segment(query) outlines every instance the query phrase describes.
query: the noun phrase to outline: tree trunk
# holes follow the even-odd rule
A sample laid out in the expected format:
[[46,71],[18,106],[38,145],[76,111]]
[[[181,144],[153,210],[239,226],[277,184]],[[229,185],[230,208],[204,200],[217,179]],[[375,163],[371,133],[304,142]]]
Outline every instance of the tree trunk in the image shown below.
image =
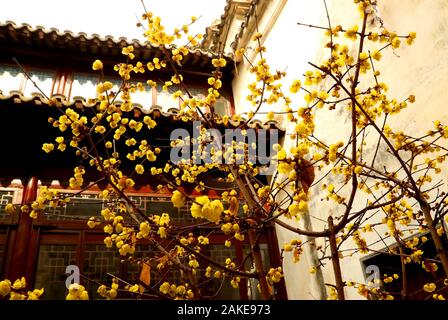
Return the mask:
[[[316,285],[318,293],[319,294],[318,299],[323,300],[327,300],[327,294],[323,274],[318,255],[316,241],[314,237],[306,236],[305,239],[309,244],[308,249],[309,247],[310,265],[316,269],[315,280]],[[311,219],[308,213],[303,216],[305,230],[312,231]]]
[[[248,231],[248,237],[252,256],[255,268],[257,273],[260,286],[261,296],[263,300],[269,300],[271,297],[269,286],[266,279],[262,258],[261,252],[259,246],[256,242],[257,241],[256,232],[252,229]],[[238,186],[244,197],[251,212],[255,214],[258,210],[258,206],[255,200],[251,191],[238,173],[237,169],[231,167],[231,172],[235,179]]]
[[249,230],[248,234],[249,238],[249,242],[251,247],[251,252],[256,270],[258,274],[258,278],[260,286],[261,296],[263,300],[269,300],[271,297],[269,286],[266,279],[262,258],[261,252],[258,243],[256,243],[256,234],[253,230]]
[[342,276],[340,264],[338,252],[336,240],[336,233],[333,222],[333,218],[330,216],[328,219],[328,225],[330,234],[329,238],[331,253],[331,258],[333,266],[334,273],[336,285],[338,300],[345,300],[344,289],[344,283],[342,279]]
[[402,276],[402,286],[401,295],[403,300],[407,300],[408,294],[408,283],[406,267],[405,260],[403,245],[400,244],[399,248],[401,264],[402,273],[401,278]]
[[429,205],[426,201],[420,201],[420,205],[423,212],[426,224],[430,231],[438,256],[440,260],[445,273],[446,278],[448,278],[448,258],[447,253],[440,238],[434,225],[434,221],[431,215],[431,211]]

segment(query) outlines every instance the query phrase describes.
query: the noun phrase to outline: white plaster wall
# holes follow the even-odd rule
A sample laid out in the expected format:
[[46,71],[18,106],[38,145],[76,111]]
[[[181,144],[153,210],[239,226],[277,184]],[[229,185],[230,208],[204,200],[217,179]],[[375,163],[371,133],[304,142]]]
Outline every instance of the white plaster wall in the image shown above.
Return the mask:
[[[400,34],[407,34],[412,31],[418,32],[416,43],[410,47],[403,45],[399,50],[383,52],[383,61],[375,65],[382,71],[381,80],[389,85],[389,96],[404,99],[411,93],[416,95],[417,102],[392,119],[390,124],[395,129],[405,129],[416,135],[426,132],[432,125],[432,121],[436,119],[448,123],[448,46],[448,0],[384,0],[379,2],[379,14],[385,23],[385,27]],[[271,29],[266,30],[267,21],[273,16],[275,5],[271,5],[260,24],[260,32],[265,34],[264,44],[267,48],[265,56],[273,69],[286,70],[288,74],[284,88],[287,92],[291,80],[298,78],[307,70],[312,70],[307,61],[320,62],[329,52],[321,49],[324,40],[322,31],[306,28],[295,23],[300,22],[326,26],[327,21],[322,1],[300,0],[288,0]],[[303,257],[299,263],[295,264],[289,259],[284,260],[285,277],[289,299],[314,299],[317,295],[313,282],[313,276],[308,273],[309,266],[308,257]],[[317,135],[328,142],[333,143],[348,137],[350,133],[347,116],[337,111],[322,112],[316,117]],[[342,24],[345,28],[356,24],[360,25],[359,15],[352,0],[327,0],[333,25]],[[248,63],[240,63],[233,84],[235,103],[237,113],[253,110],[246,98],[248,91],[246,87],[251,79],[248,69]],[[344,280],[364,281],[364,276],[360,260],[362,256],[357,254],[351,257],[344,257],[341,261]],[[311,191],[313,195],[310,205],[310,215],[318,217],[326,217],[333,207],[320,201],[319,186]],[[277,234],[280,246],[297,236],[277,226]],[[333,282],[332,266],[329,262],[323,270],[326,282]],[[303,104],[301,95],[293,99],[292,107],[294,111]],[[348,299],[358,299],[362,298],[353,290],[348,289],[346,295]],[[313,227],[316,231],[322,227],[322,223],[312,217]],[[281,106],[266,106],[262,111],[279,110]],[[364,202],[362,196],[355,206],[361,206]],[[374,241],[378,238],[372,234],[367,240]],[[389,165],[395,165],[390,160],[382,159]],[[378,244],[375,249],[381,249],[382,245]],[[286,147],[290,144],[286,138]]]
[[[286,70],[290,79],[300,77],[306,67],[306,62],[313,59],[320,41],[319,34],[321,33],[297,25],[297,21],[311,21],[318,24],[324,17],[322,10],[322,5],[319,1],[299,0],[291,1],[273,0],[268,7],[267,11],[259,22],[259,30],[265,37],[263,45],[267,46],[267,52],[263,53],[264,57],[267,59],[273,70]],[[245,112],[252,109],[251,105],[247,102],[246,97],[249,92],[247,86],[249,82],[252,78],[248,71],[250,65],[247,61],[243,61],[239,66],[233,82],[235,104],[237,113]],[[280,15],[275,21],[273,28],[269,30],[268,25],[272,20],[276,9],[281,5],[283,1],[285,3]],[[252,42],[247,46],[252,48],[256,45]],[[251,63],[258,61],[259,57],[257,56]],[[288,91],[288,85],[284,88]]]
[[[404,100],[410,94],[416,94],[417,101],[399,114],[390,118],[389,125],[396,131],[403,130],[415,136],[422,135],[429,129],[433,128],[433,120],[440,120],[447,124],[448,116],[448,109],[445,102],[448,97],[448,22],[448,3],[443,0],[388,0],[379,2],[379,14],[385,23],[385,27],[400,34],[407,34],[412,31],[417,32],[417,40],[413,46],[404,45],[396,51],[388,50],[384,51],[383,58],[376,66],[381,72],[380,81],[387,83],[389,87],[389,97],[395,97],[399,101]],[[318,134],[329,137],[340,135],[347,137],[349,133],[347,119],[329,112],[316,118],[316,122],[319,127]],[[352,5],[352,0],[333,0],[330,6],[332,14],[332,19],[335,23],[349,26],[353,25],[353,18],[357,16],[357,12],[351,9]],[[364,255],[357,254],[351,257],[344,257],[341,261],[341,267],[343,271],[344,280],[364,281],[364,276],[360,261]],[[322,212],[322,202],[315,196],[310,212]],[[354,289],[346,289],[346,295],[348,299],[361,299]],[[381,161],[390,168],[396,166],[396,162],[389,158],[382,157]],[[325,279],[333,279],[331,265],[324,269]],[[372,243],[379,239],[375,233],[367,233],[367,242]],[[361,207],[366,199],[362,195],[354,205]],[[372,247],[379,250],[384,248],[384,244],[380,242]],[[446,170],[440,178],[447,179]],[[349,243],[344,247],[354,247]],[[382,214],[376,219],[381,220]],[[384,229],[378,232],[384,234]],[[369,148],[373,153],[373,146]],[[393,241],[385,241],[389,244]]]

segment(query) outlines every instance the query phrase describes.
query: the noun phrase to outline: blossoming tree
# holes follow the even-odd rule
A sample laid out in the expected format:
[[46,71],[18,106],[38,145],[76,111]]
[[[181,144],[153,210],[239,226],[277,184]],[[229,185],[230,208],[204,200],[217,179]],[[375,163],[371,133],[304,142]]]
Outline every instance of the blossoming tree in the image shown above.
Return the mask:
[[[90,228],[105,228],[105,246],[116,249],[121,257],[139,265],[143,276],[152,268],[177,270],[179,276],[175,283],[167,281],[154,285],[150,281],[124,284],[118,278],[98,286],[99,295],[109,299],[116,298],[120,289],[144,297],[148,292],[160,298],[185,299],[200,299],[206,282],[199,282],[200,277],[223,279],[237,289],[243,279],[256,279],[262,299],[275,299],[275,286],[283,277],[281,261],[271,261],[269,266],[264,265],[259,245],[260,236],[268,225],[273,223],[297,234],[281,250],[282,259],[299,260],[307,243],[318,241],[323,245],[311,247],[317,257],[313,272],[321,273],[321,268],[331,261],[334,273],[334,283],[326,283],[330,298],[344,299],[344,287],[355,287],[364,297],[393,298],[385,288],[351,281],[342,277],[340,259],[348,249],[361,254],[375,252],[367,234],[382,231],[384,240],[393,241],[396,246],[388,250],[388,254],[400,257],[403,273],[376,280],[376,284],[390,282],[402,277],[402,297],[407,295],[406,267],[415,262],[430,272],[442,268],[446,279],[441,283],[428,283],[422,288],[436,299],[445,299],[439,292],[448,285],[448,258],[445,246],[446,232],[443,222],[447,212],[448,196],[442,183],[432,179],[443,172],[441,165],[447,157],[445,141],[448,137],[448,127],[438,121],[426,135],[419,137],[394,130],[388,121],[417,100],[413,95],[396,99],[388,96],[388,85],[382,82],[377,65],[385,51],[414,43],[417,34],[400,35],[368,21],[375,18],[375,0],[354,0],[360,11],[360,24],[352,27],[334,26],[329,17],[327,26],[309,26],[323,30],[329,39],[324,49],[328,58],[318,63],[310,63],[312,69],[289,85],[289,94],[281,89],[286,72],[272,71],[262,53],[267,49],[260,43],[261,34],[255,34],[259,59],[249,68],[257,80],[249,85],[248,99],[255,106],[243,120],[241,115],[219,116],[214,107],[222,87],[221,70],[228,62],[220,52],[212,61],[214,72],[208,79],[208,95],[202,99],[195,97],[183,80],[182,60],[201,39],[201,35],[188,35],[188,24],[171,32],[165,31],[160,18],[145,9],[141,25],[148,42],[161,48],[165,56],[148,61],[135,61],[132,45],[123,49],[124,61],[114,67],[123,81],[117,93],[111,91],[113,83],[104,80],[97,86],[98,100],[94,116],[78,110],[60,108],[61,117],[48,120],[60,133],[55,140],[42,146],[44,151],[75,152],[83,164],[76,167],[69,185],[83,193],[95,184],[85,185],[83,177],[87,171],[97,171],[108,186],[100,195],[107,205],[101,213],[102,220],[93,217],[86,222]],[[142,132],[157,130],[157,121],[147,115],[139,119],[132,111],[132,95],[147,86],[156,87],[158,81],[131,83],[132,76],[141,72],[149,76],[158,70],[171,71],[171,79],[162,83],[165,90],[177,84],[180,89],[172,94],[183,101],[177,118],[188,123],[199,123],[199,136],[195,139],[176,139],[171,142],[171,148],[198,148],[189,159],[169,162],[160,167],[155,164],[162,151],[154,141],[142,138]],[[235,128],[230,120],[239,120],[238,129],[249,130],[248,124],[266,104],[272,107],[266,118],[281,116],[288,130],[285,145],[274,145],[276,168],[269,183],[263,183],[257,178],[262,169],[248,155],[252,146],[244,140],[229,145],[215,139],[211,145],[210,129]],[[171,190],[173,206],[180,208],[191,200],[190,214],[195,222],[180,227],[173,223],[168,213],[142,211],[127,193],[135,184],[135,177],[149,173],[160,181],[160,187]],[[223,264],[209,258],[203,253],[209,242],[208,236],[197,231],[206,228],[208,234],[220,233],[225,236],[224,245],[231,246],[230,240],[249,240],[252,266],[238,265],[229,258]],[[316,134],[316,115],[340,109],[349,121],[348,136],[325,142]],[[65,205],[70,199],[44,187],[37,201],[21,208],[23,213],[35,218],[50,206]],[[193,184],[198,192],[208,189],[202,178],[209,172],[220,172],[219,179],[229,185],[216,200],[205,195],[193,197],[182,188],[185,183]],[[321,215],[322,223],[314,228],[298,227],[292,222],[315,213],[307,206],[311,198],[323,196],[332,209]],[[142,241],[150,242],[157,252],[157,258],[132,259],[136,245]],[[425,241],[432,241],[437,251],[437,257],[426,257],[420,246]],[[83,286],[72,286],[67,299],[87,298]],[[430,233],[430,239],[408,240],[415,227]],[[294,107],[290,96],[304,93],[305,107]],[[9,295],[11,284],[5,280],[0,285],[2,295]],[[104,66],[101,60],[96,60],[91,67],[102,75]],[[170,46],[186,35],[187,45]],[[245,48],[239,48],[235,54],[245,60]],[[124,170],[123,163],[134,162],[131,172]],[[240,199],[244,204],[240,213],[237,206]],[[387,161],[379,161],[380,155],[386,155]],[[374,146],[372,153],[367,145]],[[40,296],[35,291],[30,296]]]

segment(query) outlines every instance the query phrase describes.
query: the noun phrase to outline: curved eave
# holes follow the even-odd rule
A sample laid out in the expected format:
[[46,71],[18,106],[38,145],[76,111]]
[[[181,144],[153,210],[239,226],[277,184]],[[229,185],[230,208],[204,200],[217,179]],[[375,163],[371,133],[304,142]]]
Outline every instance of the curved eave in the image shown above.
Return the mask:
[[[21,91],[11,91],[7,96],[0,92],[0,102],[11,104],[30,104],[38,106],[50,106],[49,100],[39,93],[34,93],[29,97],[25,97]],[[73,97],[69,102],[64,95],[54,95],[52,98],[56,100],[56,107],[79,109],[88,108],[96,108],[99,102],[98,100],[93,100],[78,96]],[[169,118],[173,120],[181,121],[178,116],[180,111],[178,108],[170,108],[165,111],[163,107],[156,105],[149,108],[145,108],[140,104],[134,103],[130,112],[136,111],[149,116]],[[285,132],[285,129],[277,122],[273,120],[266,121],[264,122],[257,119],[248,122],[246,127],[254,129],[263,129],[267,130],[272,129],[276,129],[281,132]],[[248,121],[243,118],[238,121],[229,120],[230,127],[239,127]],[[115,105],[120,105],[121,101],[117,100]]]
[[[123,59],[122,48],[130,45],[134,46],[135,60],[148,60],[156,57],[160,58],[163,54],[161,47],[153,45],[148,42],[142,42],[136,39],[129,39],[125,37],[120,37],[117,39],[109,35],[103,36],[96,34],[88,35],[83,32],[76,33],[67,30],[61,31],[56,28],[45,29],[41,26],[33,27],[27,24],[18,25],[11,21],[0,22],[0,47],[15,47],[52,50],[61,50],[68,51],[82,55],[87,54],[92,55],[92,58],[97,56]],[[210,69],[212,59],[220,55],[211,51],[197,47],[195,48],[189,48],[189,54],[185,56],[182,65],[189,68],[202,69]],[[233,61],[231,55],[224,56],[228,62],[228,66],[233,66]],[[175,48],[175,45],[165,46],[168,50]]]
[[[40,93],[28,98],[24,97],[20,92],[12,92],[9,96],[0,95],[0,117],[3,121],[0,130],[1,143],[4,157],[0,157],[0,184],[7,183],[14,179],[25,179],[30,176],[36,176],[46,184],[50,184],[52,180],[58,180],[64,187],[68,187],[68,182],[73,173],[73,168],[79,164],[81,159],[75,155],[72,149],[62,153],[57,150],[49,154],[42,151],[42,144],[51,142],[61,133],[47,122],[49,117],[58,118],[65,107],[72,107],[77,109],[88,108],[94,108],[95,104],[86,104],[85,98],[80,98],[75,101],[67,102],[60,96],[56,97],[61,106],[50,106],[47,101]],[[170,138],[173,128],[182,128],[190,132],[192,131],[192,123],[182,121],[177,115],[179,110],[174,108],[164,111],[158,105],[144,111],[136,104],[131,112],[140,111],[134,116],[142,118],[142,113],[151,115],[157,123],[157,127],[151,131],[143,130],[135,134],[138,140],[145,139],[152,142],[154,146],[160,147],[162,150],[153,166],[163,167],[170,159]],[[149,184],[155,188],[160,181],[152,176],[149,172],[135,178],[136,185],[143,186]],[[251,121],[247,127],[269,129],[279,129],[274,121],[263,123],[259,121]],[[122,168],[125,175],[134,171],[135,163],[123,158]],[[99,180],[99,173],[94,170],[87,170],[85,177],[85,183]],[[117,150],[127,150],[123,139],[117,143]],[[210,173],[209,181],[215,181],[220,175],[219,171],[216,175]],[[232,126],[236,127],[244,123],[243,120],[239,122],[230,122]],[[280,136],[284,136],[284,132],[280,130]],[[270,143],[263,140],[263,144]],[[270,142],[270,134],[268,138]]]

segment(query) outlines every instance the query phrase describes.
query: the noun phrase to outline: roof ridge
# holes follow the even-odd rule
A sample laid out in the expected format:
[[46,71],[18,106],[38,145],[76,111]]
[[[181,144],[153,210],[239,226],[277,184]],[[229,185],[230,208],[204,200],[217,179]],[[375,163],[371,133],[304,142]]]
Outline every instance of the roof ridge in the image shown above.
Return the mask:
[[[46,105],[50,106],[50,101],[41,94],[36,92],[31,94],[31,96],[27,97],[19,90],[14,90],[9,92],[9,94],[3,94],[0,90],[0,102],[5,101],[12,101],[16,104],[33,102],[36,105]],[[66,99],[68,98],[60,94],[52,96],[60,103],[59,107],[76,108],[95,108],[99,103],[99,99],[90,99],[80,96],[73,97],[71,101]],[[131,111],[136,109],[146,115],[150,115],[157,113],[165,117],[175,117],[179,115],[180,109],[171,107],[171,108],[166,109],[159,105],[154,105],[149,108],[144,108],[140,103],[133,103]],[[257,126],[263,129],[270,129],[274,128],[285,132],[285,128],[278,122],[274,120],[267,120],[263,121],[260,119],[252,119],[246,124],[250,128],[256,128]],[[236,127],[244,123],[248,120],[242,117],[239,121],[235,121],[229,118],[229,123]],[[121,105],[122,101],[118,100],[117,99],[116,104]],[[91,100],[96,100],[93,104]]]
[[[126,45],[134,45],[138,47],[146,47],[148,46],[155,49],[160,47],[147,41],[142,41],[138,39],[129,39],[123,35],[119,37],[110,35],[100,35],[96,33],[88,34],[82,31],[78,32],[77,33],[69,30],[65,30],[61,31],[60,29],[53,27],[45,27],[38,24],[34,27],[27,23],[21,23],[20,25],[11,20],[7,20],[4,22],[0,22],[0,28],[8,28],[17,31],[25,29],[30,33],[35,33],[42,32],[46,34],[55,33],[59,37],[70,37],[76,39],[83,37],[88,41],[92,41],[96,39],[97,41],[106,42],[111,41],[115,44],[119,44],[121,42],[125,42]],[[201,48],[199,45],[195,47],[188,47],[189,53],[196,55],[202,55],[212,57],[218,57],[219,54],[208,49]],[[165,45],[165,48],[172,49],[180,47],[174,44],[169,45]],[[227,59],[232,59],[233,55],[224,55]]]

